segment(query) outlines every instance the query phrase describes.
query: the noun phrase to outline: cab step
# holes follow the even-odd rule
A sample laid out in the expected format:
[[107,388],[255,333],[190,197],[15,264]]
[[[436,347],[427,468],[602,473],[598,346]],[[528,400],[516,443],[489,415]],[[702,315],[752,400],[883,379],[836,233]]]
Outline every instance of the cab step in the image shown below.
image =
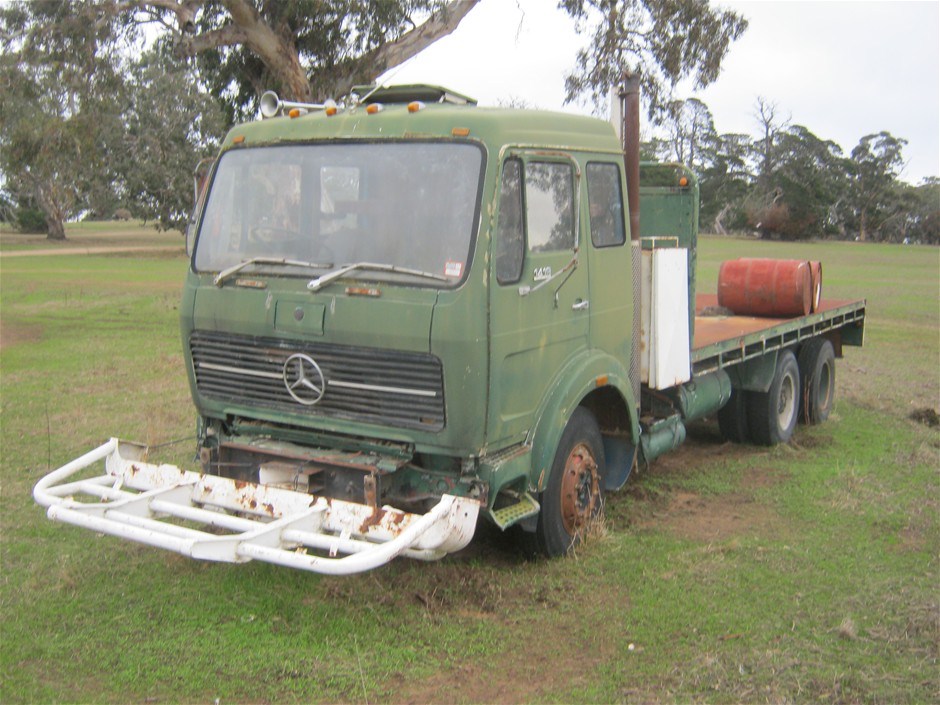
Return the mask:
[[511,497],[515,502],[498,509],[491,510],[490,515],[499,528],[503,530],[516,523],[532,516],[537,516],[540,511],[540,505],[536,499],[527,493],[520,494],[513,493]]

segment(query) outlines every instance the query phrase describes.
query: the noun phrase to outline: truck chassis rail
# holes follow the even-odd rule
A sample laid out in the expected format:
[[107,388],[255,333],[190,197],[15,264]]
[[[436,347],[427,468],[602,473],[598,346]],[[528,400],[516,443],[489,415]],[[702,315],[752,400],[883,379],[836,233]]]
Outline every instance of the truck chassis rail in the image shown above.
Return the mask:
[[[108,442],[43,477],[33,489],[34,500],[47,508],[49,518],[200,559],[229,562],[262,561],[323,574],[340,575],[358,573],[384,565],[399,555],[425,560],[436,560],[467,545],[473,536],[480,505],[477,500],[445,494],[425,515],[409,513],[388,506],[376,507],[276,487],[243,482],[145,462],[146,447],[112,438]],[[103,459],[106,474],[84,479],[72,479]],[[326,555],[307,553],[310,548]]]

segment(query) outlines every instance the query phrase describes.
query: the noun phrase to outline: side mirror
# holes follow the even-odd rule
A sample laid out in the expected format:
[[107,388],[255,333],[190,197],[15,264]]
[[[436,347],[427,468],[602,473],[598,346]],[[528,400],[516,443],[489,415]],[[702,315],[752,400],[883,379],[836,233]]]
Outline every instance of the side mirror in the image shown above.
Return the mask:
[[205,199],[209,176],[216,160],[213,156],[199,161],[193,172],[194,198],[194,204],[189,223],[186,228],[186,255],[192,256],[195,240],[198,219]]
[[195,222],[191,220],[186,226],[185,239],[185,248],[187,256],[191,257],[193,253],[193,249],[195,241],[196,231],[197,230]]

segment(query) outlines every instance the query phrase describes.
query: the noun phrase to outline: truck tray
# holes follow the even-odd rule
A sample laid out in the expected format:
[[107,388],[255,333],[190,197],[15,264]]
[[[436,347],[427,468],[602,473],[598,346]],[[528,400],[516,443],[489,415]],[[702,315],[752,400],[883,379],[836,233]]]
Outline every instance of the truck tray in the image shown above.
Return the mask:
[[777,318],[731,315],[703,315],[704,311],[717,306],[717,295],[699,293],[696,297],[696,311],[691,359],[694,374],[703,374],[761,356],[769,352],[793,345],[812,337],[829,334],[839,331],[841,344],[861,346],[864,333],[866,300],[849,301],[833,300],[821,301],[816,311],[808,315],[790,318]]
[[[145,462],[147,447],[112,438],[105,444],[43,477],[33,489],[35,501],[48,509],[48,518],[205,560],[231,562],[258,560],[323,574],[340,575],[358,573],[381,566],[400,555],[425,560],[436,560],[467,545],[473,536],[480,506],[479,501],[447,494],[426,514],[412,514],[390,507],[375,507],[276,487],[243,482]],[[73,479],[101,460],[105,462],[105,474],[83,479]]]

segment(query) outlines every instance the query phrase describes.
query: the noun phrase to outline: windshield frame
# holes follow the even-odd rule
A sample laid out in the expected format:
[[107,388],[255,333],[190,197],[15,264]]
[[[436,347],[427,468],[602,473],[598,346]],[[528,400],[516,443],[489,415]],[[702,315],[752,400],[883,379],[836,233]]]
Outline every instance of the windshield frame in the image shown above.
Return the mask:
[[[190,255],[190,272],[199,275],[217,275],[224,267],[210,269],[197,267],[196,260],[203,234],[203,230],[210,200],[224,157],[230,152],[288,147],[329,147],[398,144],[402,145],[421,144],[467,145],[477,149],[480,155],[479,171],[476,181],[469,237],[467,241],[467,256],[459,277],[447,277],[445,281],[434,281],[426,277],[418,277],[391,271],[359,270],[354,269],[342,277],[362,281],[421,288],[446,289],[457,289],[466,282],[473,265],[480,232],[483,226],[482,219],[484,192],[488,163],[488,150],[481,140],[469,138],[421,137],[379,139],[373,138],[351,139],[280,140],[253,144],[233,144],[220,151],[213,166],[196,219],[196,232]],[[321,277],[324,270],[305,269],[298,267],[284,267],[274,263],[248,264],[245,270],[255,275],[309,280],[313,270]],[[332,262],[332,266],[325,271],[353,262],[346,263]],[[246,254],[244,260],[253,259]]]

